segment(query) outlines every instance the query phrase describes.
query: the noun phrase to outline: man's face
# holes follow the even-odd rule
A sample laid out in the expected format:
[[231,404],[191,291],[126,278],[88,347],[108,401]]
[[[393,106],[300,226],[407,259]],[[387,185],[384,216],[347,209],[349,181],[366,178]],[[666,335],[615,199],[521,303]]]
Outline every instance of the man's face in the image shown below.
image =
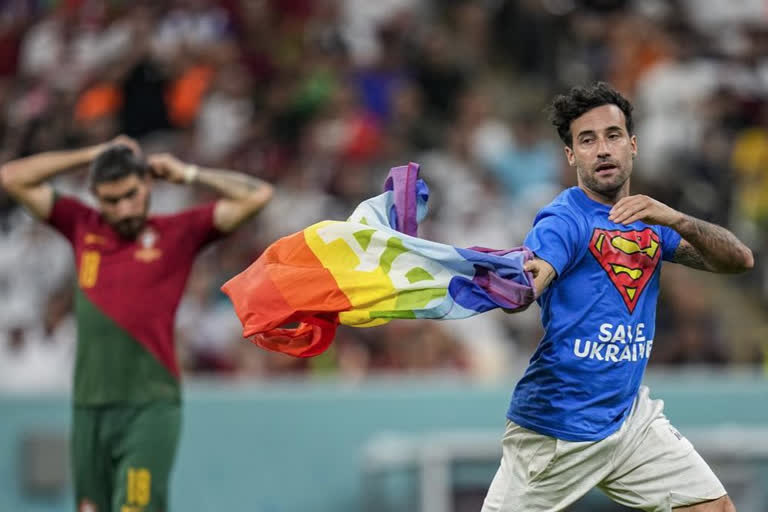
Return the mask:
[[113,181],[100,183],[95,186],[93,191],[99,202],[102,214],[106,221],[124,238],[133,239],[141,232],[147,217],[149,202],[149,186],[147,180],[140,178],[137,174],[132,174]]
[[566,146],[565,151],[569,164],[576,167],[579,185],[601,196],[608,198],[615,198],[632,174],[633,159],[637,151],[636,137],[628,133],[624,114],[618,106],[611,104],[593,108],[571,122],[571,130],[573,141],[572,148]]

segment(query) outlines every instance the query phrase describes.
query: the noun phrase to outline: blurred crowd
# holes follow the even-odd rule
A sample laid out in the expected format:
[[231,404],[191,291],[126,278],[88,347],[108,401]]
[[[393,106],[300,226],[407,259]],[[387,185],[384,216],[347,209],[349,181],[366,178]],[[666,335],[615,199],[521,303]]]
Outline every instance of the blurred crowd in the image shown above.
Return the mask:
[[[257,219],[199,257],[179,312],[177,339],[185,372],[251,378],[298,374],[338,374],[353,378],[380,372],[454,372],[494,379],[524,365],[540,337],[536,307],[520,315],[489,314],[457,323],[401,321],[374,329],[341,329],[331,350],[319,358],[301,360],[268,353],[240,339],[240,327],[219,285],[249,264],[272,241],[322,219],[344,219],[358,202],[379,192],[389,167],[417,161],[431,190],[429,218],[420,229],[424,237],[459,246],[509,247],[520,245],[537,209],[576,180],[542,111],[552,95],[576,84],[606,79],[635,103],[639,151],[632,191],[644,192],[686,212],[730,227],[752,247],[759,262],[768,240],[768,17],[762,1],[709,0],[705,10],[693,0],[159,0],[1,0],[0,6],[0,162],[43,151],[100,143],[122,132],[139,140],[145,152],[167,151],[201,165],[242,170],[277,184],[277,196]],[[0,387],[24,389],[67,385],[75,353],[71,293],[74,283],[71,250],[51,229],[34,222],[0,191]],[[751,274],[725,280],[666,265],[652,365],[759,363],[766,360],[768,273],[759,265]],[[153,189],[153,212],[172,212],[212,197],[205,190],[159,183]],[[57,179],[56,189],[89,201],[84,170]]]

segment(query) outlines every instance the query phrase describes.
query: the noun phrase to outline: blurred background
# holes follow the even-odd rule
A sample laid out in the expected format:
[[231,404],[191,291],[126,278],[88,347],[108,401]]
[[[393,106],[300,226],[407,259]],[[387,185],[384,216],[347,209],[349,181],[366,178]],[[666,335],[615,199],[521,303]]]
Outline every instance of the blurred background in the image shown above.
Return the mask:
[[[632,183],[634,193],[646,193],[682,211],[729,227],[753,249],[758,263],[752,273],[724,278],[665,265],[654,351],[648,378],[653,394],[667,399],[668,416],[718,468],[740,511],[768,512],[768,273],[760,261],[768,246],[768,3],[763,0],[159,0],[0,0],[0,163],[38,152],[100,143],[122,132],[138,139],[146,152],[167,151],[200,165],[239,169],[276,184],[276,198],[255,220],[199,257],[177,317],[177,345],[187,384],[186,414],[171,507],[178,510],[289,511],[297,510],[453,512],[478,509],[496,467],[508,396],[541,335],[537,306],[515,316],[497,312],[451,323],[404,321],[373,329],[341,329],[331,350],[317,359],[295,359],[259,349],[240,338],[240,326],[219,286],[254,260],[269,243],[319,220],[345,218],[361,200],[379,193],[389,167],[417,161],[431,190],[430,213],[420,236],[455,245],[505,248],[520,245],[537,210],[576,179],[542,110],[553,95],[577,84],[606,79],[634,102],[639,152]],[[72,314],[73,262],[68,244],[50,229],[34,221],[0,190],[0,510],[72,510],[66,453],[75,326]],[[153,190],[153,212],[172,212],[211,198],[205,190],[159,183]],[[57,179],[56,188],[89,202],[84,170]],[[572,510],[622,510],[595,495]]]

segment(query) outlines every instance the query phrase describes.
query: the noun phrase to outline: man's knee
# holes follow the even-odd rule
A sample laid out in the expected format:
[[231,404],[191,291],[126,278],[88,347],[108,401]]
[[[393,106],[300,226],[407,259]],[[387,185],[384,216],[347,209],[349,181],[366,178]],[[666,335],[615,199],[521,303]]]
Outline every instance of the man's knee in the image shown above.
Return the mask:
[[729,497],[730,496],[726,495],[721,498],[720,498],[723,502],[723,506],[721,510],[724,512],[736,512],[736,510],[735,506],[732,501]]
[[732,501],[727,494],[714,500],[690,506],[676,508],[672,509],[676,512],[736,512],[736,509]]

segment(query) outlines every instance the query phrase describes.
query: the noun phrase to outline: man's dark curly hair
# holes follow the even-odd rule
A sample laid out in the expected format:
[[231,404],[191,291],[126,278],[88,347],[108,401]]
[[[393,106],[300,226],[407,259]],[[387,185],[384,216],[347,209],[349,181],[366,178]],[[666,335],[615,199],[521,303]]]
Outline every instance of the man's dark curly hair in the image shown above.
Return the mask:
[[93,187],[102,183],[115,181],[132,174],[136,174],[140,178],[144,178],[148,172],[149,168],[145,160],[133,153],[132,149],[125,145],[119,144],[110,147],[100,153],[94,160],[91,165],[90,174],[90,185]]
[[569,147],[573,148],[573,136],[570,129],[572,121],[594,108],[609,104],[615,105],[621,109],[625,116],[627,132],[630,136],[634,134],[633,127],[632,112],[633,108],[629,101],[609,85],[603,82],[597,82],[588,86],[577,86],[570,89],[567,94],[556,96],[548,108],[549,119],[556,128],[560,139]]

